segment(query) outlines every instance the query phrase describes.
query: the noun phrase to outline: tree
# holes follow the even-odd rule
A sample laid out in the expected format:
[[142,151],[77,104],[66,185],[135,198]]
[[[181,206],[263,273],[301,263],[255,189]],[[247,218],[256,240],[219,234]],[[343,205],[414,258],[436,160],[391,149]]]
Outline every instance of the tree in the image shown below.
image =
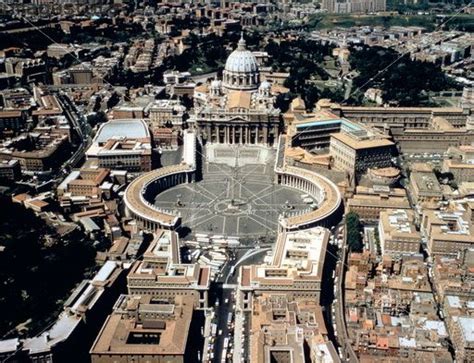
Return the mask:
[[93,112],[99,112],[101,108],[101,104],[102,98],[101,96],[97,96],[95,100],[95,103],[93,108]]
[[311,85],[306,85],[303,90],[303,98],[308,109],[312,109],[314,106],[316,101],[319,97],[319,91],[317,87],[313,85],[309,84]]
[[108,100],[107,103],[107,107],[108,109],[112,109],[115,105],[117,105],[120,100],[120,96],[115,92],[114,91]]
[[58,235],[54,229],[43,220],[32,212],[4,197],[0,197],[0,231],[0,244],[4,249],[0,255],[0,310],[6,313],[0,314],[0,333],[2,337],[20,323],[32,319],[28,326],[29,334],[35,334],[44,328],[61,310],[64,305],[60,302],[66,299],[75,285],[87,276],[95,264],[95,251],[90,241],[77,229],[64,236]]
[[290,103],[293,97],[292,98],[292,94],[280,94],[276,96],[275,107],[277,107],[283,113],[287,111],[288,111]]
[[[363,47],[360,49],[352,52],[350,58],[351,68],[356,70],[360,73],[354,80],[354,87],[363,87],[362,93],[369,87],[382,88],[384,100],[397,102],[401,106],[417,106],[428,101],[427,92],[437,92],[449,89],[459,89],[459,85],[444,74],[440,66],[427,62],[414,61],[407,55],[400,58],[400,54],[393,50],[376,47]],[[380,76],[374,77],[379,71],[384,71]]]
[[186,94],[184,94],[181,98],[181,103],[185,106],[187,110],[191,109],[193,106],[193,102],[192,98],[191,98]]
[[360,233],[361,227],[360,220],[358,214],[354,212],[349,212],[346,216],[346,231],[349,248],[351,252],[362,252],[363,247],[362,240]]
[[104,123],[108,121],[107,117],[105,113],[101,111],[100,111],[96,113],[93,113],[87,116],[87,121],[91,127],[95,127],[98,124]]

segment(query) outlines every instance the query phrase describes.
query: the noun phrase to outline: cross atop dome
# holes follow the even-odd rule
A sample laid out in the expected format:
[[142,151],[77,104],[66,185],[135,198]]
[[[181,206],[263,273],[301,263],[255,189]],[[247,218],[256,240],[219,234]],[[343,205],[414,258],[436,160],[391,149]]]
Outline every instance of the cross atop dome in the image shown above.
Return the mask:
[[240,50],[246,50],[246,42],[244,38],[244,33],[242,30],[241,35],[240,40],[239,40],[237,49]]

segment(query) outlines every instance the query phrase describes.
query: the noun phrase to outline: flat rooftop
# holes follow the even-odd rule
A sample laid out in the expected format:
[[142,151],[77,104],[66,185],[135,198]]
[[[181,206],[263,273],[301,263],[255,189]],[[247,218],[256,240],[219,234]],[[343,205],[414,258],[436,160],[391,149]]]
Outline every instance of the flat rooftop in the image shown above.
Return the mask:
[[318,227],[310,229],[292,232],[288,232],[284,235],[283,240],[279,240],[282,244],[281,246],[277,246],[272,265],[282,267],[295,267],[306,270],[309,269],[311,263],[318,263],[324,260],[324,254],[327,241],[324,240],[328,238],[327,230],[321,227]]
[[375,137],[361,138],[355,137],[343,132],[339,133],[335,133],[330,136],[334,138],[356,150],[372,148],[383,147],[391,147],[395,144],[393,142],[385,138]]
[[138,354],[158,356],[173,355],[184,355],[186,349],[193,312],[193,302],[191,297],[183,296],[177,296],[173,304],[165,304],[159,301],[154,301],[152,296],[126,296],[122,295],[117,302],[114,312],[108,317],[91,349],[91,355],[133,355]]
[[[294,289],[296,285],[302,282],[316,284],[321,281],[327,245],[329,238],[329,231],[322,227],[317,227],[302,231],[281,233],[274,248],[273,262],[269,265],[256,265],[246,266],[241,269],[241,276],[240,283],[242,287],[257,286],[264,289],[268,287],[275,290],[283,290],[286,288]],[[314,289],[318,289],[317,285],[312,285]]]
[[474,342],[474,329],[473,331],[474,323],[474,317],[463,316],[459,318],[459,324],[461,327],[462,333],[465,341],[470,343]]

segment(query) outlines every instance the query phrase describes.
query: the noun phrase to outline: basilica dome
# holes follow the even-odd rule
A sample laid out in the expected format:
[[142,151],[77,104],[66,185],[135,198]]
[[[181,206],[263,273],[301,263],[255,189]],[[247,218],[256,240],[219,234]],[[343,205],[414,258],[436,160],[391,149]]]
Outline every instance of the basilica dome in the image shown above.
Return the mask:
[[231,53],[226,62],[224,71],[223,72],[223,83],[226,88],[236,90],[252,90],[257,89],[260,81],[257,59],[250,51],[246,49],[246,43],[242,36],[235,50]]

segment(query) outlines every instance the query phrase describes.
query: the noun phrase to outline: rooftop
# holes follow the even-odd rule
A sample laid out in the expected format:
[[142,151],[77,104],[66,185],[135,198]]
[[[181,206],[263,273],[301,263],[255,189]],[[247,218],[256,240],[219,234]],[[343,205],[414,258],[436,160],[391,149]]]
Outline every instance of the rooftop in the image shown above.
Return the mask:
[[267,285],[271,290],[288,289],[297,289],[297,283],[305,281],[311,283],[315,283],[312,290],[317,290],[317,284],[321,281],[326,249],[329,237],[329,231],[321,227],[317,227],[302,231],[280,233],[274,250],[273,259],[270,265],[254,265],[242,268],[241,271],[240,283],[242,287],[251,287],[265,289]]
[[191,297],[183,296],[178,296],[172,304],[154,300],[153,296],[128,296],[122,295],[117,302],[113,312],[107,319],[91,349],[91,355],[100,354],[110,355],[119,354],[143,354],[160,356],[173,355],[184,355],[186,349],[193,311],[193,302]]
[[474,342],[474,317],[471,317],[463,316],[458,318],[459,325],[460,325],[463,336],[466,342]]
[[390,147],[394,146],[394,143],[386,138],[380,137],[367,137],[361,138],[357,137],[353,134],[350,134],[346,132],[338,132],[340,133],[335,133],[330,136],[335,139],[341,142],[356,150],[381,147]]
[[97,143],[104,143],[113,138],[141,139],[146,139],[150,138],[150,134],[148,128],[146,124],[143,120],[135,119],[120,119],[116,120],[110,121],[100,126],[94,141]]
[[416,231],[414,223],[414,214],[411,210],[398,209],[393,210],[387,210],[380,213],[380,220],[384,230],[384,232],[388,234],[392,237],[399,235],[404,235],[406,236],[411,235],[414,237],[419,237],[419,233]]

